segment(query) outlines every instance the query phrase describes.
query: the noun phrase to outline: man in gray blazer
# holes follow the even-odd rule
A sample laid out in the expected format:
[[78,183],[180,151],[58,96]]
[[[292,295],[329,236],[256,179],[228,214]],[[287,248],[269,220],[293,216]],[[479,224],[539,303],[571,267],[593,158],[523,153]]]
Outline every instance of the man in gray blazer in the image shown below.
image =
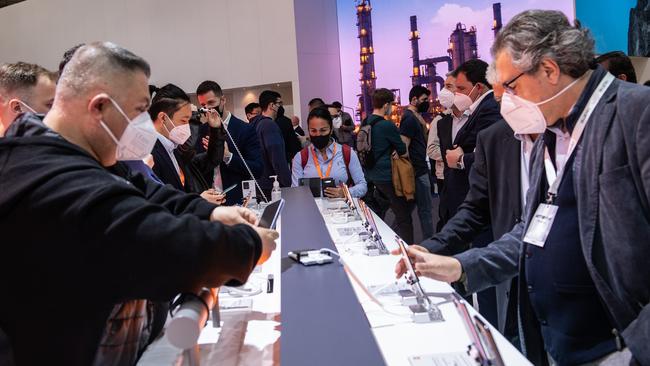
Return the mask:
[[[562,12],[531,10],[515,16],[498,35],[492,49],[497,68],[499,81],[505,88],[501,111],[504,118],[517,134],[541,134],[533,148],[530,165],[530,185],[522,222],[489,246],[470,250],[452,257],[437,256],[415,247],[409,248],[409,255],[422,275],[460,285],[468,292],[478,291],[519,275],[519,328],[523,352],[535,364],[625,364],[633,360],[643,365],[650,364],[650,266],[647,261],[650,251],[650,89],[617,80],[593,62],[594,43],[588,30],[570,24]],[[397,274],[404,270],[399,262]]]

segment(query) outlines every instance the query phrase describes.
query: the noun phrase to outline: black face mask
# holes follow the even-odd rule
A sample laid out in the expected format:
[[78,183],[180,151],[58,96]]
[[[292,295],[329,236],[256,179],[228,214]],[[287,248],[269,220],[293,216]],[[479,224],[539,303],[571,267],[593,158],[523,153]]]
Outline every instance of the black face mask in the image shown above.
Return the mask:
[[276,119],[278,119],[284,116],[285,110],[283,106],[280,106],[278,109]]
[[425,101],[420,103],[417,105],[417,111],[421,114],[426,113],[429,109],[430,105],[429,101]]
[[310,140],[316,149],[321,150],[325,148],[329,144],[330,140],[330,135],[320,135],[316,136],[310,135]]

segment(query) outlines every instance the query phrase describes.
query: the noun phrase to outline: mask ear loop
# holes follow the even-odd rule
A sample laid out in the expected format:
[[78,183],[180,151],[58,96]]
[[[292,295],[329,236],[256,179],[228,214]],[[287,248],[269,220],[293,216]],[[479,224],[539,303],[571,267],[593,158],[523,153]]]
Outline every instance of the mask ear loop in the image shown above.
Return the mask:
[[37,114],[37,112],[30,106],[26,103],[21,100],[18,99],[19,104],[23,105],[24,106],[28,109],[29,109],[30,112],[34,114]]
[[547,99],[537,103],[535,103],[536,107],[547,103],[555,99],[561,95],[573,86],[584,77],[587,73],[584,74],[584,75],[576,79],[564,88],[559,92],[553,96]]
[[[110,129],[105,123],[104,121],[100,119],[100,124],[103,128],[108,134],[117,146],[119,146],[119,141],[114,134]],[[109,96],[105,94],[103,96],[111,101],[111,102],[116,109],[126,118],[128,123],[130,123],[130,122],[122,110],[116,102]]]
[[165,118],[169,120],[173,127],[172,129],[176,127],[177,127],[171,119],[167,114],[164,114],[163,122],[163,126],[169,134],[171,134],[171,130],[168,129],[165,124],[164,120]]

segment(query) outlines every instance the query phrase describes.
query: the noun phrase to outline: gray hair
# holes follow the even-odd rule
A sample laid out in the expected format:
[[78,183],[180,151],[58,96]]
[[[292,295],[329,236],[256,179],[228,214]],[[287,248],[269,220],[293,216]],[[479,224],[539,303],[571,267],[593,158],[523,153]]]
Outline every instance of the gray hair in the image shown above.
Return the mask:
[[486,78],[488,82],[492,85],[496,85],[498,81],[497,72],[495,64],[495,63],[494,59],[489,65],[486,72]]
[[63,94],[71,93],[72,94],[80,94],[98,86],[99,84],[110,85],[116,76],[130,72],[141,71],[148,77],[150,76],[150,66],[144,59],[121,47],[111,42],[95,42],[81,47],[75,51],[71,59],[64,67],[57,86],[57,95],[60,89]]
[[594,59],[594,41],[588,29],[581,27],[579,22],[575,20],[575,26],[571,26],[566,16],[561,11],[547,10],[528,10],[517,15],[499,32],[491,49],[492,55],[496,58],[497,54],[502,51],[508,52],[512,59],[513,65],[524,72],[536,71],[544,58],[550,58],[557,62],[562,73],[569,75],[574,78],[580,77],[588,70]]

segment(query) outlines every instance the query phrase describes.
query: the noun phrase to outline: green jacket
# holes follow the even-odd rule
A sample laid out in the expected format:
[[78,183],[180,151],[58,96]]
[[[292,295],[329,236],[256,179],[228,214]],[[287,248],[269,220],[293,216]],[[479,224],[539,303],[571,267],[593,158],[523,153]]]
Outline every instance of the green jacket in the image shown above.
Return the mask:
[[371,124],[371,141],[372,149],[375,159],[375,165],[366,171],[366,176],[367,180],[378,183],[387,183],[392,182],[391,157],[392,152],[396,151],[401,155],[406,153],[406,144],[401,140],[399,131],[394,123],[386,120],[382,117],[373,114],[368,118],[366,123]]

